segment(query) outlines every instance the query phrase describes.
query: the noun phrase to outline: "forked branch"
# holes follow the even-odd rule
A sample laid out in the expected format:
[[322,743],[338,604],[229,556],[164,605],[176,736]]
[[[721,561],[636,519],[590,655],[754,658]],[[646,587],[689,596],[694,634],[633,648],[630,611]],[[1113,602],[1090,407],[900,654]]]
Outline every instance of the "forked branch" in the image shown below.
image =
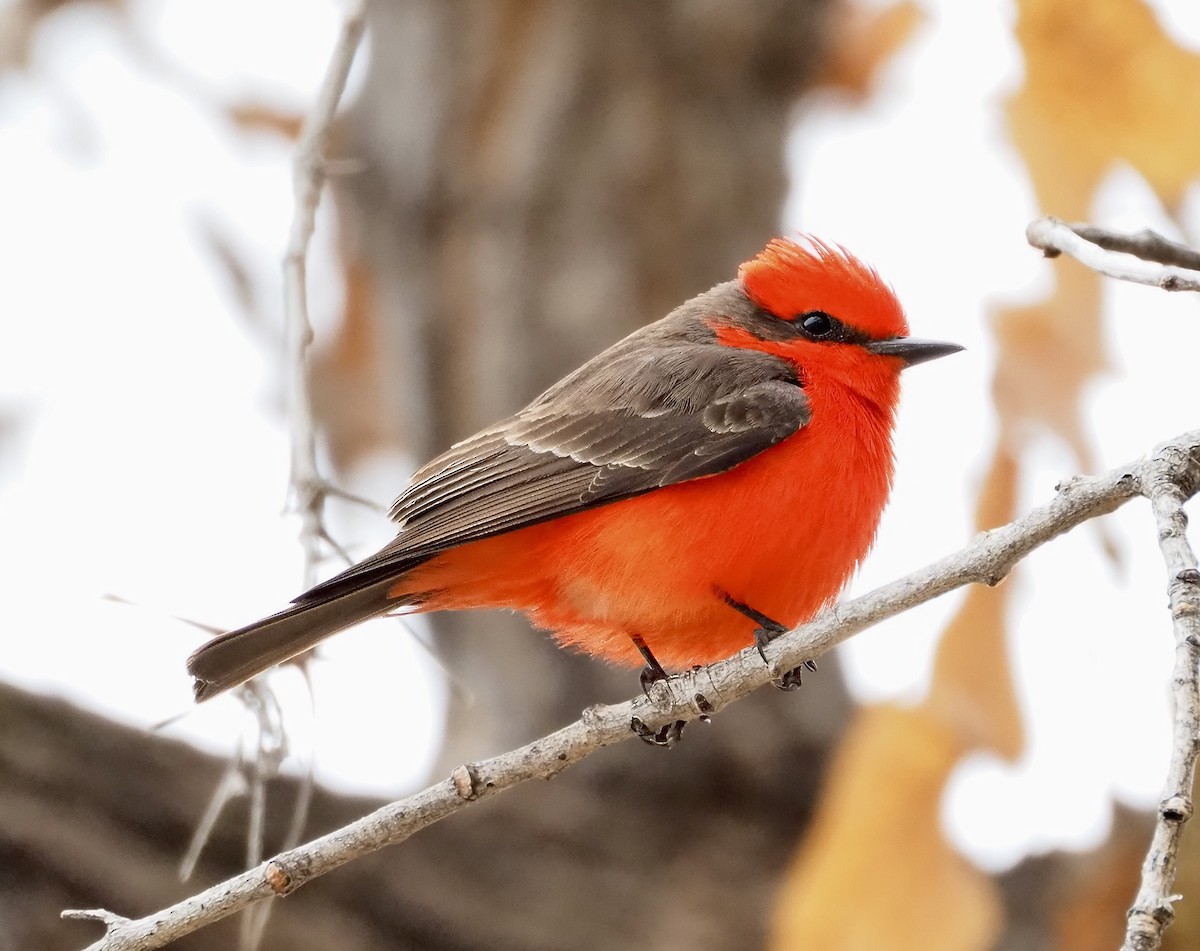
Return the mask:
[[1148,229],[1129,235],[1081,224],[1068,224],[1056,218],[1047,216],[1032,222],[1025,231],[1030,244],[1044,251],[1049,258],[1065,252],[1092,269],[1113,278],[1157,287],[1171,291],[1200,291],[1200,252],[1181,244],[1171,241]]
[[[1200,748],[1200,576],[1195,555],[1186,538],[1187,518],[1182,505],[1196,493],[1200,475],[1192,456],[1174,456],[1164,447],[1144,475],[1142,492],[1150,499],[1157,525],[1159,544],[1167,567],[1169,601],[1175,637],[1175,658],[1172,682],[1173,721],[1171,757],[1153,836],[1143,865],[1139,890],[1129,913],[1122,951],[1154,951],[1160,947],[1164,931],[1174,918],[1173,902],[1181,897],[1172,893],[1183,826],[1192,815],[1195,768]],[[1046,217],[1031,223],[1027,229],[1028,241],[1051,257],[1065,251],[1101,274],[1174,291],[1200,291],[1200,252],[1146,229],[1131,235]]]
[[958,552],[861,597],[838,606],[767,645],[765,664],[751,647],[727,659],[661,683],[653,700],[641,696],[621,704],[588,708],[579,720],[523,747],[483,761],[461,765],[446,780],[390,804],[353,823],[276,857],[171,907],[139,920],[128,920],[104,911],[65,913],[75,917],[91,917],[106,924],[106,935],[86,951],[149,951],[264,899],[287,895],[312,879],[359,857],[400,842],[429,825],[482,799],[531,779],[548,779],[607,745],[630,739],[632,718],[654,725],[709,716],[769,682],[780,673],[817,657],[863,629],[968,583],[998,584],[1029,552],[1089,519],[1111,512],[1139,494],[1180,501],[1194,493],[1200,481],[1200,430],[1191,431],[1158,447],[1149,457],[1098,476],[1078,477],[1061,484],[1053,500],[1006,526],[983,533]]

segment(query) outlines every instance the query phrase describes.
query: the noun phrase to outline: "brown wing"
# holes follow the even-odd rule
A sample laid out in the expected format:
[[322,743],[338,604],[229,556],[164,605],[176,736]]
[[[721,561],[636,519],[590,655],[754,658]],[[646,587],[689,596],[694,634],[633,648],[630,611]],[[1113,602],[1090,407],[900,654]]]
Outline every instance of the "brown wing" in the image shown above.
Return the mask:
[[808,400],[790,364],[768,354],[727,348],[716,344],[675,342],[607,355],[586,364],[513,417],[462,442],[418,471],[389,514],[400,523],[399,537],[375,555],[300,596],[298,604],[395,575],[449,548],[637,495],[664,486],[724,472],[800,430],[811,419]]

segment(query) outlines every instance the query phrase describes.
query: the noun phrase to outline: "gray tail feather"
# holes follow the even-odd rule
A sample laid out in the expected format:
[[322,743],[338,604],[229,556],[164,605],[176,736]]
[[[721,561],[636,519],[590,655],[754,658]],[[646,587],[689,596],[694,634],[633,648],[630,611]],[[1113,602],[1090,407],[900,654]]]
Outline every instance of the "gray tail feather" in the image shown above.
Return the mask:
[[209,699],[311,648],[324,639],[359,622],[384,613],[406,602],[388,598],[388,589],[395,583],[393,578],[331,597],[295,604],[278,613],[236,630],[221,634],[200,647],[188,659],[186,667],[195,679],[193,686],[196,702]]

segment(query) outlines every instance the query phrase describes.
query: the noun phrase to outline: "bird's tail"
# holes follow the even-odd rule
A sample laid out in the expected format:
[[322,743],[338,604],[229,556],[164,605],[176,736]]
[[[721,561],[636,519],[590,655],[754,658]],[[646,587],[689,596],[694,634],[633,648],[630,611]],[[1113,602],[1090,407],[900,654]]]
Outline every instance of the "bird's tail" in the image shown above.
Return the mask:
[[306,598],[280,612],[241,628],[219,635],[196,650],[187,661],[188,670],[195,679],[193,686],[197,702],[209,699],[311,648],[324,639],[359,622],[403,605],[406,601],[389,598],[388,592],[394,581],[384,580],[352,590],[332,593],[326,597]]

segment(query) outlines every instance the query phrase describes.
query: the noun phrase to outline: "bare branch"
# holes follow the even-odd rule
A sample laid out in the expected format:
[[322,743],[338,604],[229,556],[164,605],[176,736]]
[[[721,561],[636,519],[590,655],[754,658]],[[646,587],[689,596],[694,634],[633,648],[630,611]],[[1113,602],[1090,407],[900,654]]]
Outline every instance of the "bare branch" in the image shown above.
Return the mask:
[[1072,223],[1068,227],[1080,237],[1106,250],[1130,254],[1143,260],[1193,270],[1200,270],[1200,252],[1188,245],[1173,241],[1149,228],[1130,234],[1118,233],[1084,223]]
[[[331,495],[362,501],[329,485],[318,473],[316,427],[312,406],[308,353],[313,336],[308,310],[306,276],[307,254],[315,228],[316,214],[329,166],[325,154],[330,131],[365,29],[365,0],[347,0],[338,36],[315,101],[301,128],[293,161],[294,209],[283,263],[285,360],[287,372],[285,396],[290,437],[289,508],[300,517],[299,539],[304,553],[304,587],[316,583],[324,543],[349,562],[349,558],[324,525],[324,502]],[[247,833],[247,865],[256,866],[262,862],[267,785],[283,763],[285,740],[282,723],[269,692],[251,683],[241,693],[257,725],[257,750],[249,776],[240,750],[231,766],[250,798],[250,821]],[[221,809],[231,799],[228,774],[219,787],[184,861],[184,870],[190,871]],[[296,845],[307,820],[313,781],[313,764],[310,759],[305,781],[296,800],[285,849]],[[272,906],[262,904],[242,922],[240,945],[243,951],[251,951],[258,946]]]
[[1197,756],[1200,751],[1200,575],[1195,554],[1186,537],[1187,518],[1182,505],[1200,486],[1200,470],[1194,457],[1182,457],[1176,460],[1157,459],[1149,468],[1144,488],[1156,518],[1160,548],[1167,568],[1169,603],[1175,638],[1173,685],[1174,725],[1171,757],[1154,833],[1143,867],[1139,890],[1128,915],[1123,951],[1154,951],[1160,947],[1163,932],[1174,918],[1172,903],[1181,896],[1172,894],[1183,827],[1193,813],[1193,789]]
[[[256,746],[249,784],[249,817],[246,835],[247,840],[246,865],[252,868],[263,861],[267,804],[266,792],[269,781],[276,776],[286,755],[286,738],[281,711],[274,693],[253,682],[245,686],[242,695],[256,721]],[[271,905],[259,905],[247,911],[241,922],[239,946],[243,951],[253,951],[258,945],[270,914]]]
[[[1031,223],[1025,231],[1028,242],[1052,257],[1062,253],[1067,253],[1092,269],[1113,278],[1158,287],[1170,291],[1200,291],[1200,254],[1185,246],[1173,243],[1151,231],[1144,230],[1134,235],[1121,235],[1091,226],[1067,224],[1053,217],[1044,217]],[[1174,262],[1183,262],[1189,266],[1174,266]]]
[[[289,481],[290,504],[301,520],[299,536],[304,555],[303,585],[307,588],[316,583],[322,556],[322,541],[347,560],[344,550],[335,542],[324,523],[324,503],[332,487],[320,476],[317,462],[316,425],[311,402],[311,383],[308,353],[313,337],[307,298],[307,254],[315,228],[316,214],[328,170],[326,150],[330,133],[365,27],[365,0],[346,0],[339,34],[314,103],[301,128],[293,160],[294,210],[286,252],[282,264],[284,285],[286,388],[291,453]],[[248,866],[258,865],[262,856],[262,825],[266,808],[265,789],[280,764],[269,747],[260,748],[252,784]],[[246,916],[241,929],[241,948],[250,951],[258,946],[272,906],[263,904]],[[308,790],[296,798],[291,829],[300,831],[306,822],[311,790],[312,766],[310,762]],[[270,734],[260,722],[260,738],[266,739]],[[298,837],[285,844],[291,848]]]
[[316,425],[311,404],[308,353],[313,334],[308,312],[306,277],[307,253],[315,227],[316,213],[326,175],[325,151],[330,130],[365,28],[365,0],[347,0],[340,33],[315,102],[302,127],[293,162],[294,213],[283,265],[285,305],[285,353],[289,372],[286,397],[291,438],[290,488],[293,508],[301,515],[301,541],[305,554],[305,587],[316,584],[322,538],[328,537],[323,525],[323,508],[330,489],[318,471],[316,456]]
[[194,872],[205,844],[209,841],[221,813],[230,801],[249,792],[240,756],[236,756],[228,762],[224,773],[210,799],[203,816],[197,826],[187,849],[180,863],[179,874],[180,880],[185,882],[189,880]]
[[[1172,683],[1174,713],[1171,757],[1153,836],[1144,861],[1139,889],[1129,913],[1122,951],[1154,951],[1160,947],[1163,933],[1174,917],[1173,902],[1182,896],[1172,894],[1182,830],[1193,811],[1193,791],[1197,756],[1200,751],[1200,577],[1196,557],[1186,537],[1187,517],[1182,505],[1200,489],[1200,466],[1195,454],[1167,444],[1144,467],[1141,493],[1149,498],[1156,521],[1160,546],[1168,572],[1168,592],[1176,644]],[[1171,290],[1200,290],[1200,252],[1168,240],[1148,229],[1132,235],[1121,235],[1088,225],[1068,225],[1050,216],[1029,224],[1026,238],[1050,257],[1065,251],[1095,270],[1112,277]]]
[[659,682],[654,701],[641,697],[618,705],[590,707],[578,721],[525,746],[490,759],[457,767],[448,779],[300,847],[282,853],[267,862],[147,918],[131,921],[116,918],[105,936],[86,951],[149,951],[261,900],[291,893],[310,880],[355,859],[398,842],[478,800],[534,778],[548,779],[601,748],[630,738],[633,718],[659,725],[710,715],[765,684],[779,674],[816,657],[869,626],[969,583],[998,584],[1027,553],[1087,520],[1111,512],[1135,496],[1173,484],[1172,498],[1181,498],[1195,491],[1200,463],[1200,429],[1161,445],[1150,457],[1099,476],[1074,478],[1060,485],[1054,500],[1007,525],[984,533],[957,553],[825,613],[766,646],[767,666],[750,647],[726,660]]

